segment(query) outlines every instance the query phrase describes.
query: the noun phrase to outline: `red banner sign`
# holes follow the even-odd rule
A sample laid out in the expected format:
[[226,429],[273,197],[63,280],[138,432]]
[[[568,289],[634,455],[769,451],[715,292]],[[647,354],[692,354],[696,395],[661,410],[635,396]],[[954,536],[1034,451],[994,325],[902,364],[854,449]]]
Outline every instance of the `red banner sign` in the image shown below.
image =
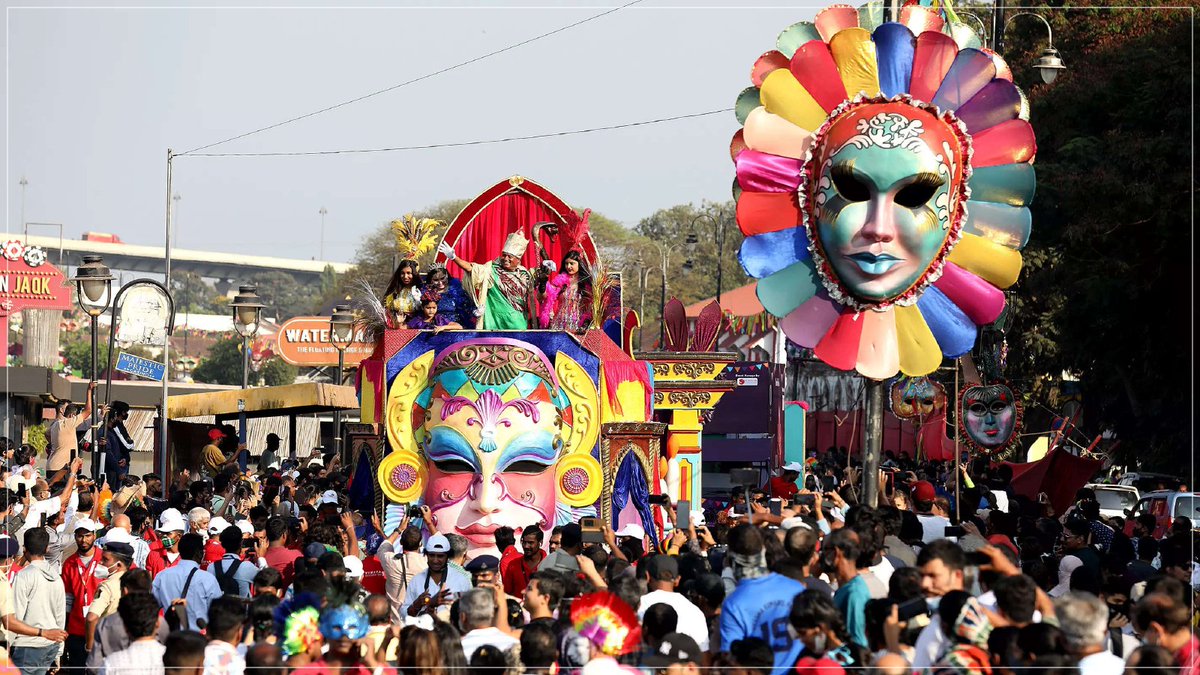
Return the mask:
[[55,309],[62,310],[71,308],[71,290],[62,272],[47,262],[46,252],[40,247],[24,245],[21,241],[12,240],[5,243],[0,251],[0,328],[7,340],[7,317],[23,309]]

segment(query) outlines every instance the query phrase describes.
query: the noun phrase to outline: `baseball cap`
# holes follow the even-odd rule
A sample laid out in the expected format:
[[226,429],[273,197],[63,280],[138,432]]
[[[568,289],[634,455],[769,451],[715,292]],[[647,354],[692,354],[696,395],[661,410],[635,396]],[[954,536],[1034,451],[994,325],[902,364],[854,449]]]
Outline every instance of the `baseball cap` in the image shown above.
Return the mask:
[[321,456],[317,456],[310,459],[307,466],[324,466],[324,461]]
[[450,553],[450,547],[449,541],[445,535],[438,533],[430,537],[425,544],[425,553]]
[[213,536],[217,536],[231,525],[226,519],[220,516],[210,518],[210,523],[208,529],[208,533]]
[[802,472],[803,468],[800,462],[790,462],[780,467],[784,471],[789,471]]
[[133,547],[128,543],[121,541],[111,541],[103,545],[103,548],[108,552],[132,558],[134,554]]
[[499,559],[491,555],[482,555],[472,559],[464,566],[468,572],[472,572],[492,570],[498,570],[500,562]]
[[364,569],[362,561],[357,557],[352,555],[348,555],[343,557],[343,565],[346,570],[346,574],[347,578],[356,579],[362,578],[364,574]]
[[698,664],[702,663],[703,656],[698,644],[689,636],[679,633],[670,633],[664,637],[657,650],[644,656],[641,663],[656,668],[664,668],[678,664],[694,663]]
[[83,529],[95,532],[102,529],[103,525],[94,521],[89,518],[84,518],[76,521],[73,531],[77,531]]
[[312,542],[303,547],[303,552],[304,558],[314,560],[318,559],[328,551],[324,545],[317,542]]
[[240,529],[244,536],[252,537],[255,531],[253,524],[249,521],[244,519],[236,521],[236,526]]
[[934,486],[929,481],[917,481],[913,486],[912,494],[914,501],[923,502],[932,502],[936,497]]
[[797,662],[794,672],[798,675],[834,675],[845,672],[843,666],[836,661],[826,657],[816,658],[810,656],[803,657]]
[[5,559],[15,557],[20,551],[20,547],[16,540],[9,536],[5,535],[6,536],[0,536],[0,559]]
[[103,548],[108,549],[110,544],[115,543],[123,543],[128,545],[134,541],[132,534],[121,528],[111,528],[98,542]]
[[651,579],[659,579],[665,576],[676,579],[679,575],[679,568],[677,559],[671,556],[662,554],[658,554],[650,558],[646,565],[647,573]]
[[629,537],[639,539],[645,538],[645,529],[640,525],[635,523],[628,523],[615,533],[615,537]]
[[188,527],[186,522],[179,511],[173,508],[170,508],[163,511],[159,518],[157,530],[161,532],[182,531],[187,531]]
[[339,500],[337,492],[333,490],[327,490],[322,493],[320,503],[322,504],[329,503],[333,504],[337,504]]

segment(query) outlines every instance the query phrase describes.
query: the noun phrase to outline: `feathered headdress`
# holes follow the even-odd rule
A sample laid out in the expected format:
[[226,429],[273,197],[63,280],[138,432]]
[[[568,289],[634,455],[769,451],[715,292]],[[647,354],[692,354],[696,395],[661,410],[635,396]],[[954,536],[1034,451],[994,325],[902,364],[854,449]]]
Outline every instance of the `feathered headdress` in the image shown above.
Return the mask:
[[573,628],[579,635],[588,639],[603,653],[613,657],[628,653],[637,649],[641,641],[641,630],[636,613],[630,606],[612,592],[602,591],[581,596],[572,603],[570,615]]
[[573,210],[569,212],[563,225],[558,228],[564,250],[583,252],[582,242],[589,235],[589,226],[588,221],[591,211],[585,208],[581,215],[576,214]]
[[415,260],[433,249],[437,244],[437,237],[435,231],[440,222],[431,218],[417,218],[410,214],[406,214],[403,218],[392,221],[390,225],[397,242],[397,247],[404,260]]

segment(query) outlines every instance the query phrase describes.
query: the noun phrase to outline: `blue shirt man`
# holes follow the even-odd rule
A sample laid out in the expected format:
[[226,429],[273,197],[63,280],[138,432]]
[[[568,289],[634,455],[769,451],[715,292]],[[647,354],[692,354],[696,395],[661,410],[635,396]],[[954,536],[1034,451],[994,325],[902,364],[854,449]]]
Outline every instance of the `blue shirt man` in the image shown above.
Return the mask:
[[[182,599],[186,601],[187,626],[180,626],[181,629],[199,630],[198,621],[207,621],[209,606],[212,600],[223,595],[219,585],[215,577],[199,569],[199,561],[203,554],[204,543],[199,534],[189,533],[182,536],[179,545],[180,560],[175,566],[165,569],[154,578],[152,585],[152,593],[161,607],[168,611],[175,600]],[[183,593],[186,584],[188,593]]]
[[762,577],[741,579],[733,593],[726,598],[723,604],[720,622],[721,651],[728,652],[733,641],[753,637],[762,639],[770,645],[774,653],[773,675],[787,673],[800,656],[803,643],[792,638],[789,629],[789,617],[794,597],[805,590],[804,584],[783,575],[769,573]]
[[837,590],[833,597],[834,603],[841,615],[845,618],[847,630],[851,640],[866,648],[868,647],[865,625],[866,625],[865,606],[871,598],[870,591],[866,583],[861,576],[856,576]]

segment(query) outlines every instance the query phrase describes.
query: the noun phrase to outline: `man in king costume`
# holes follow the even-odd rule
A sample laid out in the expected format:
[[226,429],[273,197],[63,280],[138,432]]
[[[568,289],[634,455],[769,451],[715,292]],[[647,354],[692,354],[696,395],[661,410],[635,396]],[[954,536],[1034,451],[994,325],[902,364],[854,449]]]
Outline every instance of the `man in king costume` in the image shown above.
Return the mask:
[[482,264],[465,261],[457,257],[452,246],[443,241],[438,249],[468,274],[466,286],[481,311],[478,328],[484,330],[524,330],[528,328],[528,311],[533,277],[529,270],[519,264],[530,242],[520,231],[510,233],[506,239],[499,258]]

